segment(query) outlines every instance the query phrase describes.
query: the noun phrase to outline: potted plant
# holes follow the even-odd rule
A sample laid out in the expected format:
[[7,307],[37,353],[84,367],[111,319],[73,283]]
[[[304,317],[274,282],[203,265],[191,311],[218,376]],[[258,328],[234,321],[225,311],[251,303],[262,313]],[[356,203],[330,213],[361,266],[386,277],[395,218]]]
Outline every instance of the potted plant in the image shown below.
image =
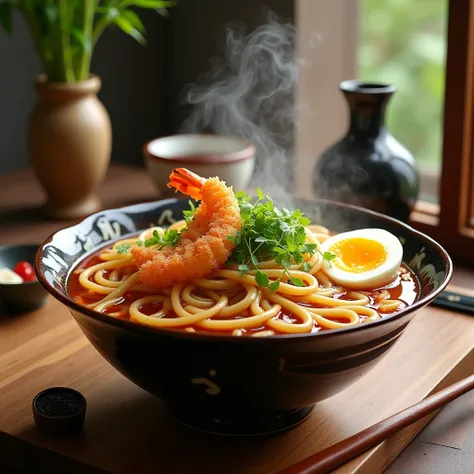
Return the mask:
[[0,0],[0,23],[8,34],[12,35],[12,18],[14,10],[19,11],[26,21],[42,64],[43,73],[38,76],[35,83],[38,101],[31,115],[28,127],[28,143],[31,165],[48,198],[45,209],[50,216],[63,219],[76,218],[98,210],[100,204],[95,190],[106,174],[110,159],[112,137],[110,120],[107,111],[97,97],[101,84],[100,78],[90,72],[91,58],[96,44],[104,30],[111,26],[117,27],[144,45],[145,27],[136,12],[137,8],[153,9],[162,14],[166,13],[168,8],[174,5],[174,1],[162,0]]

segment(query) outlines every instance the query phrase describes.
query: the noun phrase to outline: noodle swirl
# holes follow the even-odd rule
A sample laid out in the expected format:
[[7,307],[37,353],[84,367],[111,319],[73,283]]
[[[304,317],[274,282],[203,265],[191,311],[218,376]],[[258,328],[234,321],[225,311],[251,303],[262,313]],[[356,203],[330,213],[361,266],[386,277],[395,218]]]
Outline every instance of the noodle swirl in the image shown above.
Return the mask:
[[[133,257],[119,251],[119,245],[135,243],[139,239],[147,238],[155,230],[161,234],[164,229],[157,227],[143,231],[137,238],[121,239],[94,257],[91,264],[74,271],[72,277],[76,278],[77,294],[76,299],[89,308],[116,318],[127,318],[139,324],[159,328],[181,328],[188,332],[209,331],[231,334],[235,336],[251,335],[257,337],[264,337],[279,334],[297,334],[349,327],[381,318],[381,314],[393,313],[406,303],[393,297],[388,289],[372,292],[348,291],[332,283],[322,271],[323,259],[319,253],[304,256],[309,272],[301,271],[299,265],[294,264],[289,267],[287,277],[281,279],[278,289],[274,292],[259,286],[256,280],[256,271],[251,269],[241,275],[236,265],[224,265],[212,275],[187,282],[182,282],[156,290],[141,283]],[[306,228],[307,242],[319,245],[329,236],[329,231],[321,226],[312,225]],[[282,268],[274,259],[259,263],[259,269],[264,270],[271,282],[281,277]],[[301,287],[290,283],[290,277],[300,279],[303,283]],[[184,225],[181,221],[172,225],[177,230]]]

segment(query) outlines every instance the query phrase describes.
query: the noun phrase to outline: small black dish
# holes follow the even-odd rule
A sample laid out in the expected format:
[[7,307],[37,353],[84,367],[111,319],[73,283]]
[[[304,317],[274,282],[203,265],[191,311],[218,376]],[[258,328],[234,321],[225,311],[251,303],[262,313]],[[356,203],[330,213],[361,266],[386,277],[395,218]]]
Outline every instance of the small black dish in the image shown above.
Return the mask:
[[85,418],[86,408],[86,399],[81,393],[73,389],[65,387],[51,387],[37,394],[33,400],[32,407],[34,420],[40,432],[48,436],[59,437],[72,435],[78,432],[82,429]]
[[[0,283],[0,302],[9,313],[19,313],[33,311],[45,305],[48,293],[40,283],[36,280],[17,284],[4,284]],[[18,262],[27,261],[34,267],[35,258],[39,245],[35,244],[22,244],[16,245],[0,246],[0,268],[6,267],[12,270]]]

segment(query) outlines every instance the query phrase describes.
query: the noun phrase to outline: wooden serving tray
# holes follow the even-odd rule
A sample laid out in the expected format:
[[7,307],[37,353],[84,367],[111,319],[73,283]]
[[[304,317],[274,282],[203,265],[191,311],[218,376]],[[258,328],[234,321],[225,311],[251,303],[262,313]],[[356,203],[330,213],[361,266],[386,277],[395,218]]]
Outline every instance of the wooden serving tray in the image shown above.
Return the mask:
[[[319,404],[308,419],[297,427],[284,433],[265,437],[243,438],[218,437],[192,431],[180,425],[164,411],[159,400],[141,390],[118,373],[99,355],[82,334],[66,308],[50,297],[45,308],[32,313],[0,318],[0,465],[10,466],[23,472],[85,474],[106,472],[116,474],[179,473],[240,473],[271,474],[376,422],[418,401],[429,394],[471,373],[474,360],[474,318],[429,306],[420,312],[396,345],[370,373],[344,392]],[[73,438],[61,440],[49,439],[37,433],[31,413],[31,402],[37,392],[50,386],[68,386],[80,391],[87,397],[88,407],[83,433]],[[337,470],[337,474],[382,472],[428,421],[428,417],[417,424],[399,433],[377,447]]]

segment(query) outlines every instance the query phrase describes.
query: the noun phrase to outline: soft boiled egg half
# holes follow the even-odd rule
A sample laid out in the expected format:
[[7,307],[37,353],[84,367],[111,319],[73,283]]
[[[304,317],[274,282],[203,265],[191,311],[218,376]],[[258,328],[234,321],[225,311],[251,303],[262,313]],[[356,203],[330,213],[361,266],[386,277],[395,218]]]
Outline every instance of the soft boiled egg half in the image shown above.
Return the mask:
[[336,284],[352,289],[368,290],[383,287],[395,279],[402,261],[403,253],[403,248],[399,239],[386,230],[375,228],[367,228],[337,234],[326,239],[321,245],[321,251],[328,252],[336,256],[323,266],[323,272]]

